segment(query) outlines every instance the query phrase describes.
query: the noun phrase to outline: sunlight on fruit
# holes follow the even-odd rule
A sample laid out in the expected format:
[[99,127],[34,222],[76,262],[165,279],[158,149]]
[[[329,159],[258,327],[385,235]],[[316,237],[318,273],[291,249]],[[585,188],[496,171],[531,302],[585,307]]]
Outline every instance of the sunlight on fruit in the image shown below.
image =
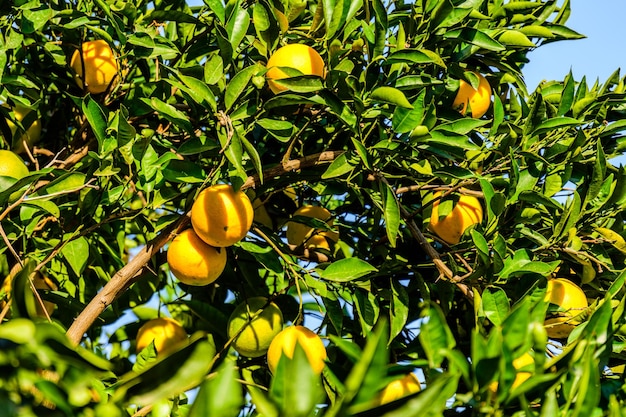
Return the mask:
[[82,59],[78,49],[73,52],[70,64],[74,72],[77,85],[81,88],[85,88],[89,93],[96,94],[105,92],[118,73],[118,66],[116,58],[111,48],[107,42],[103,40],[95,40],[82,42]]
[[388,384],[378,395],[377,400],[378,405],[383,405],[402,398],[406,396],[421,391],[421,386],[417,376],[413,373],[409,373],[403,377]]
[[194,230],[200,238],[208,244],[215,247],[228,247],[238,242],[246,236],[252,224],[254,213],[252,205],[247,195],[241,191],[234,191],[230,184],[217,184],[202,190],[195,200],[191,210],[191,219]]
[[549,279],[546,290],[545,300],[559,308],[552,316],[550,313],[544,323],[547,331],[548,337],[557,339],[562,338],[567,338],[574,328],[583,321],[579,315],[588,307],[588,302],[585,294],[581,288],[570,280],[563,278]]
[[459,88],[454,100],[452,106],[463,115],[465,115],[469,107],[473,118],[481,118],[488,110],[491,104],[491,99],[492,91],[489,83],[484,76],[476,72],[475,73],[479,79],[479,85],[477,90],[470,84],[464,80],[459,80]]
[[275,373],[279,360],[283,355],[289,358],[293,358],[294,352],[297,344],[302,347],[313,370],[316,374],[320,374],[324,368],[327,355],[325,347],[320,337],[309,329],[303,326],[296,325],[287,327],[274,337],[269,347],[267,354],[267,360],[270,371]]
[[316,75],[320,77],[325,77],[325,64],[318,52],[309,46],[301,44],[290,44],[282,47],[275,51],[268,60],[267,65],[268,70],[266,76],[270,88],[275,94],[289,89],[287,87],[277,84],[272,80],[279,80],[290,76],[279,67],[286,67],[295,69],[304,75]]
[[464,232],[471,226],[482,222],[483,216],[483,209],[479,199],[473,196],[460,194],[453,209],[442,219],[439,216],[439,209],[441,192],[437,192],[433,197],[433,201],[429,225],[429,229],[447,243],[452,245],[459,243]]
[[136,352],[139,353],[153,341],[158,354],[165,354],[170,352],[181,346],[188,340],[188,336],[186,332],[178,322],[171,318],[167,317],[160,317],[148,321],[140,327],[137,334],[136,341]]
[[225,248],[216,248],[207,244],[201,239],[197,235],[191,227],[177,235],[170,244],[167,251],[167,260],[172,274],[180,281],[187,285],[200,286],[208,285],[216,280],[222,273],[226,265],[227,257]]

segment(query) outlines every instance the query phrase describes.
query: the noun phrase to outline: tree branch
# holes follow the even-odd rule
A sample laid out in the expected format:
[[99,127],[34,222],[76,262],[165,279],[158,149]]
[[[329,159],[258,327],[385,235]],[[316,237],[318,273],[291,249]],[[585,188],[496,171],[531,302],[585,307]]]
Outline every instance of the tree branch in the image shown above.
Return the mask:
[[[66,335],[73,344],[78,345],[84,335],[104,310],[138,279],[147,264],[165,245],[171,239],[180,231],[188,227],[191,218],[187,214],[182,216],[162,231],[134,256],[130,262],[120,269],[93,299],[89,303],[78,316],[68,330]],[[270,178],[282,175],[289,172],[334,161],[344,151],[327,151],[286,162],[263,172],[263,178]],[[259,175],[257,174],[248,177],[241,188],[245,189],[255,187],[261,183]]]

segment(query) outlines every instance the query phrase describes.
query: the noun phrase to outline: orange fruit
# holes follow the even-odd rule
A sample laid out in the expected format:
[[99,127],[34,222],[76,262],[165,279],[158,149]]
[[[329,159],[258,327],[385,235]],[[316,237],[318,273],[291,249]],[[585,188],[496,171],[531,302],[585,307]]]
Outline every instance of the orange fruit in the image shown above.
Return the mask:
[[170,352],[187,341],[188,337],[187,333],[179,323],[173,319],[168,317],[160,317],[148,321],[140,327],[137,334],[136,341],[136,352],[139,353],[154,341],[155,348],[158,354],[162,354]]
[[378,405],[382,405],[402,398],[406,396],[421,391],[421,386],[417,377],[414,373],[410,373],[390,383],[378,394],[377,399]]
[[[530,365],[534,364],[534,357],[527,352],[512,361],[513,367],[517,370],[523,369],[530,366]],[[510,389],[514,389],[520,386],[521,384],[532,376],[532,372],[525,370],[517,373]],[[489,386],[489,390],[496,393],[498,386],[498,381],[493,381]]]
[[319,336],[304,326],[288,326],[277,334],[272,341],[267,352],[267,360],[270,371],[275,374],[280,359],[283,355],[289,358],[293,358],[294,353],[297,343],[303,349],[314,373],[320,374],[324,368],[327,355],[324,344]]
[[75,74],[75,81],[80,88],[86,89],[89,93],[96,94],[105,92],[118,73],[118,66],[116,58],[113,51],[107,42],[103,40],[95,40],[82,42],[81,53],[78,49],[73,52],[70,65]]
[[[56,291],[58,287],[50,278],[38,271],[34,275],[32,278],[34,286],[36,290],[47,290]],[[4,294],[4,299],[0,303],[0,312],[6,306],[6,302],[10,301],[12,296],[14,276],[7,276],[4,281],[2,286],[0,292]],[[36,298],[35,301],[36,311],[37,317],[46,317],[52,315],[56,307],[55,303],[49,301],[43,300],[43,307]],[[31,290],[30,284],[26,289]],[[44,312],[44,309],[47,313],[47,316]]]
[[231,315],[228,322],[228,337],[233,338],[232,345],[235,350],[241,355],[252,358],[261,356],[265,354],[275,336],[282,330],[283,324],[283,316],[281,311],[275,303],[271,302],[268,303],[268,299],[264,297],[252,297],[237,306]]
[[470,84],[463,80],[460,80],[460,85],[452,105],[454,109],[458,110],[463,115],[465,115],[469,106],[473,118],[480,118],[486,113],[490,106],[492,91],[489,83],[484,76],[476,72],[475,73],[479,79],[478,89],[476,89]]
[[439,208],[441,192],[436,192],[434,198],[429,225],[429,229],[437,235],[448,244],[455,244],[459,242],[466,229],[473,225],[481,222],[483,218],[483,210],[480,201],[475,197],[461,194],[453,209],[442,219],[439,216]]
[[[328,250],[330,249],[330,245],[329,241],[337,242],[339,236],[338,232],[315,229],[307,225],[290,220],[287,224],[286,236],[289,244],[298,246],[302,245],[307,249],[311,250],[321,248]],[[333,225],[332,215],[326,208],[319,206],[306,205],[299,208],[294,212],[293,216],[301,216],[315,218],[326,222],[329,227]]]
[[279,80],[290,76],[279,67],[294,68],[304,75],[316,75],[320,77],[325,77],[325,65],[323,60],[317,51],[309,46],[301,44],[288,44],[275,51],[270,57],[266,66],[268,69],[266,76],[270,88],[274,94],[287,90],[288,88],[275,83],[274,80]]
[[202,240],[213,247],[227,247],[239,242],[248,232],[252,224],[254,212],[251,202],[243,191],[234,191],[231,185],[225,184],[217,184],[202,190],[195,200],[191,210],[191,220],[194,230]]
[[[11,131],[13,138],[13,151],[17,153],[21,153],[25,152],[26,147],[31,148],[35,144],[39,142],[41,136],[42,128],[41,122],[39,118],[35,118],[28,126],[23,126],[27,129],[20,136],[16,138],[17,127],[11,120],[7,119],[7,123]],[[22,122],[33,111],[25,107],[17,105],[12,109],[16,120]]]
[[172,274],[180,281],[187,285],[200,286],[208,285],[213,282],[220,276],[224,269],[227,261],[226,250],[223,248],[216,248],[207,244],[202,239],[201,240],[191,227],[177,235],[170,244],[167,251],[167,260]]
[[579,314],[585,310],[588,306],[588,302],[584,291],[577,285],[568,279],[562,278],[557,278],[548,280],[545,298],[546,301],[557,306],[559,311],[544,321],[548,337],[553,338],[567,338],[571,332],[581,321]]

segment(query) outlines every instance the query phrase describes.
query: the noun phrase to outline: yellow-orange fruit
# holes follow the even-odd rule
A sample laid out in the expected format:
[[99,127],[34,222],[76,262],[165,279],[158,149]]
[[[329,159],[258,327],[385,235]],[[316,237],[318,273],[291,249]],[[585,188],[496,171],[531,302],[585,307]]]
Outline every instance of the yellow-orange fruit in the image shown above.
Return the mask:
[[579,316],[588,306],[588,302],[585,293],[579,286],[567,279],[563,278],[557,278],[548,280],[545,298],[546,301],[559,307],[559,311],[544,321],[546,331],[549,338],[567,338],[571,332],[583,320]]
[[208,244],[215,247],[227,247],[239,242],[248,232],[252,224],[254,213],[252,205],[247,195],[242,191],[234,191],[230,184],[217,184],[202,190],[195,200],[191,210],[191,221],[194,230],[200,238]]
[[188,340],[188,335],[181,325],[176,321],[168,317],[160,317],[148,321],[140,327],[137,334],[136,341],[136,351],[138,353],[148,346],[153,341],[158,354],[163,354],[174,350]]
[[441,192],[436,192],[434,198],[429,225],[429,229],[435,233],[448,244],[455,244],[459,242],[466,229],[473,225],[481,222],[483,218],[483,210],[480,201],[475,197],[461,194],[452,210],[443,218],[439,218],[439,205]]
[[224,269],[227,261],[226,249],[222,248],[216,248],[209,245],[199,238],[193,229],[189,228],[177,235],[170,244],[167,251],[167,258],[170,269],[173,275],[180,281],[188,285],[199,286],[207,285],[213,282],[220,276]]
[[283,355],[289,358],[293,358],[297,343],[305,353],[311,367],[316,374],[320,374],[324,368],[327,355],[325,347],[320,337],[309,329],[303,326],[296,325],[287,327],[275,336],[270,345],[267,354],[267,362],[271,372],[275,373],[280,359]]
[[484,76],[478,73],[475,73],[479,79],[479,85],[477,90],[470,84],[463,80],[460,80],[460,85],[454,100],[452,106],[464,116],[470,107],[473,118],[481,118],[489,109],[491,102],[492,89],[489,83]]
[[105,92],[118,73],[118,66],[116,58],[113,51],[107,42],[103,40],[84,41],[81,46],[81,51],[75,50],[72,56],[70,64],[75,74],[75,80],[78,86],[85,89],[90,93],[97,94]]
[[421,391],[421,386],[417,377],[414,373],[410,373],[390,383],[378,394],[377,401],[377,405],[382,405],[402,398],[406,396]]
[[269,59],[266,66],[268,69],[266,76],[270,88],[274,94],[287,90],[287,88],[276,83],[273,81],[290,77],[279,67],[284,67],[296,69],[304,75],[316,75],[323,78],[325,74],[325,65],[323,60],[317,51],[309,46],[301,44],[289,44],[280,48],[273,53]]
[[[302,245],[307,249],[311,250],[321,248],[328,250],[330,249],[330,241],[337,242],[339,237],[338,232],[315,229],[307,225],[290,220],[287,224],[286,236],[289,244],[298,246]],[[295,211],[293,215],[314,218],[324,221],[329,226],[333,226],[333,221],[331,213],[325,207],[307,205],[301,207]]]
[[[521,356],[517,358],[512,361],[513,367],[517,370],[522,369],[534,364],[534,357],[527,352]],[[517,373],[510,389],[514,389],[520,386],[521,384],[532,376],[532,372],[526,370],[517,372]],[[494,380],[489,386],[489,390],[496,393],[498,386],[498,382]]]

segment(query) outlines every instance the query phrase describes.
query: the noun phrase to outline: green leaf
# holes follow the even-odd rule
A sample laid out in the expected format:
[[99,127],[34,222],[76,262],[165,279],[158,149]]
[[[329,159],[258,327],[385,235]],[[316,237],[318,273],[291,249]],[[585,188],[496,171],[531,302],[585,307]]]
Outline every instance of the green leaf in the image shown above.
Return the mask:
[[336,158],[328,167],[321,177],[322,179],[326,179],[335,178],[341,176],[354,170],[355,166],[349,163],[348,157],[346,153],[343,153]]
[[311,416],[313,411],[324,396],[319,375],[314,372],[301,345],[296,343],[292,359],[285,355],[281,355],[277,367],[276,371],[272,379],[269,391],[269,396],[282,412],[280,415],[298,417],[306,417]]
[[443,37],[446,39],[454,39],[471,44],[490,51],[503,51],[507,48],[488,34],[478,29],[466,27],[465,28],[449,31],[446,32]]
[[386,228],[386,232],[389,242],[392,247],[396,247],[396,241],[399,231],[400,222],[401,218],[400,213],[400,209],[394,191],[386,184],[382,186],[382,190],[384,198],[383,202],[384,216]]
[[321,273],[320,277],[323,279],[335,282],[349,282],[360,278],[373,272],[377,272],[377,269],[365,261],[358,258],[345,258],[334,262],[327,266]]
[[445,63],[439,55],[432,51],[424,49],[412,49],[406,48],[390,53],[384,63],[387,65],[391,65],[400,63],[417,64],[434,64],[446,69]]
[[498,326],[502,324],[504,320],[508,315],[510,307],[508,296],[505,291],[497,287],[487,287],[482,294],[482,307],[486,316],[493,324]]
[[226,359],[220,366],[213,375],[203,382],[193,403],[189,412],[188,417],[204,417],[208,416],[237,417],[240,413],[240,409],[244,402],[243,393],[241,384],[238,380],[238,375],[234,360]]
[[530,136],[540,135],[552,131],[556,129],[572,127],[580,125],[581,123],[578,119],[567,117],[556,117],[547,120],[539,124],[532,132]]
[[166,103],[155,97],[149,98],[151,99],[143,98],[140,100],[152,108],[165,118],[176,125],[181,127],[189,133],[193,133],[193,128],[186,114],[174,107],[173,105]]
[[112,386],[113,392],[112,401],[118,401],[122,400],[127,403],[151,404],[163,398],[170,398],[197,386],[202,382],[212,367],[216,349],[211,335],[203,336],[198,335],[184,347],[154,362],[152,366],[138,373],[130,372],[122,376],[117,383]]
[[372,91],[371,96],[372,99],[377,101],[391,104],[409,109],[413,109],[413,107],[406,97],[402,91],[392,87],[384,86],[383,87],[379,87]]
[[431,368],[438,368],[445,358],[448,350],[454,348],[456,343],[451,331],[449,328],[442,311],[440,307],[432,303],[430,306],[425,308],[423,313],[424,321],[421,326],[418,338],[427,357]]
[[87,119],[98,142],[100,151],[101,152],[105,142],[107,125],[107,120],[104,109],[88,95],[82,100],[82,109]]
[[89,257],[89,244],[86,238],[81,236],[68,242],[61,250],[61,253],[64,257],[76,276],[81,277],[83,271],[87,264]]
[[409,314],[409,296],[404,286],[402,286],[396,279],[391,279],[391,291],[392,289],[391,307],[389,311],[390,317],[390,334],[389,343],[391,343],[395,337],[401,333],[408,320]]
[[237,73],[228,84],[225,94],[225,101],[226,111],[229,111],[239,98],[249,84],[250,81],[255,74],[259,72],[259,68],[256,66],[250,66]]
[[395,132],[400,133],[406,133],[410,132],[423,122],[424,116],[424,102],[426,91],[426,89],[422,89],[418,96],[414,101],[411,109],[407,109],[403,107],[396,107],[393,114],[392,121],[392,126]]

